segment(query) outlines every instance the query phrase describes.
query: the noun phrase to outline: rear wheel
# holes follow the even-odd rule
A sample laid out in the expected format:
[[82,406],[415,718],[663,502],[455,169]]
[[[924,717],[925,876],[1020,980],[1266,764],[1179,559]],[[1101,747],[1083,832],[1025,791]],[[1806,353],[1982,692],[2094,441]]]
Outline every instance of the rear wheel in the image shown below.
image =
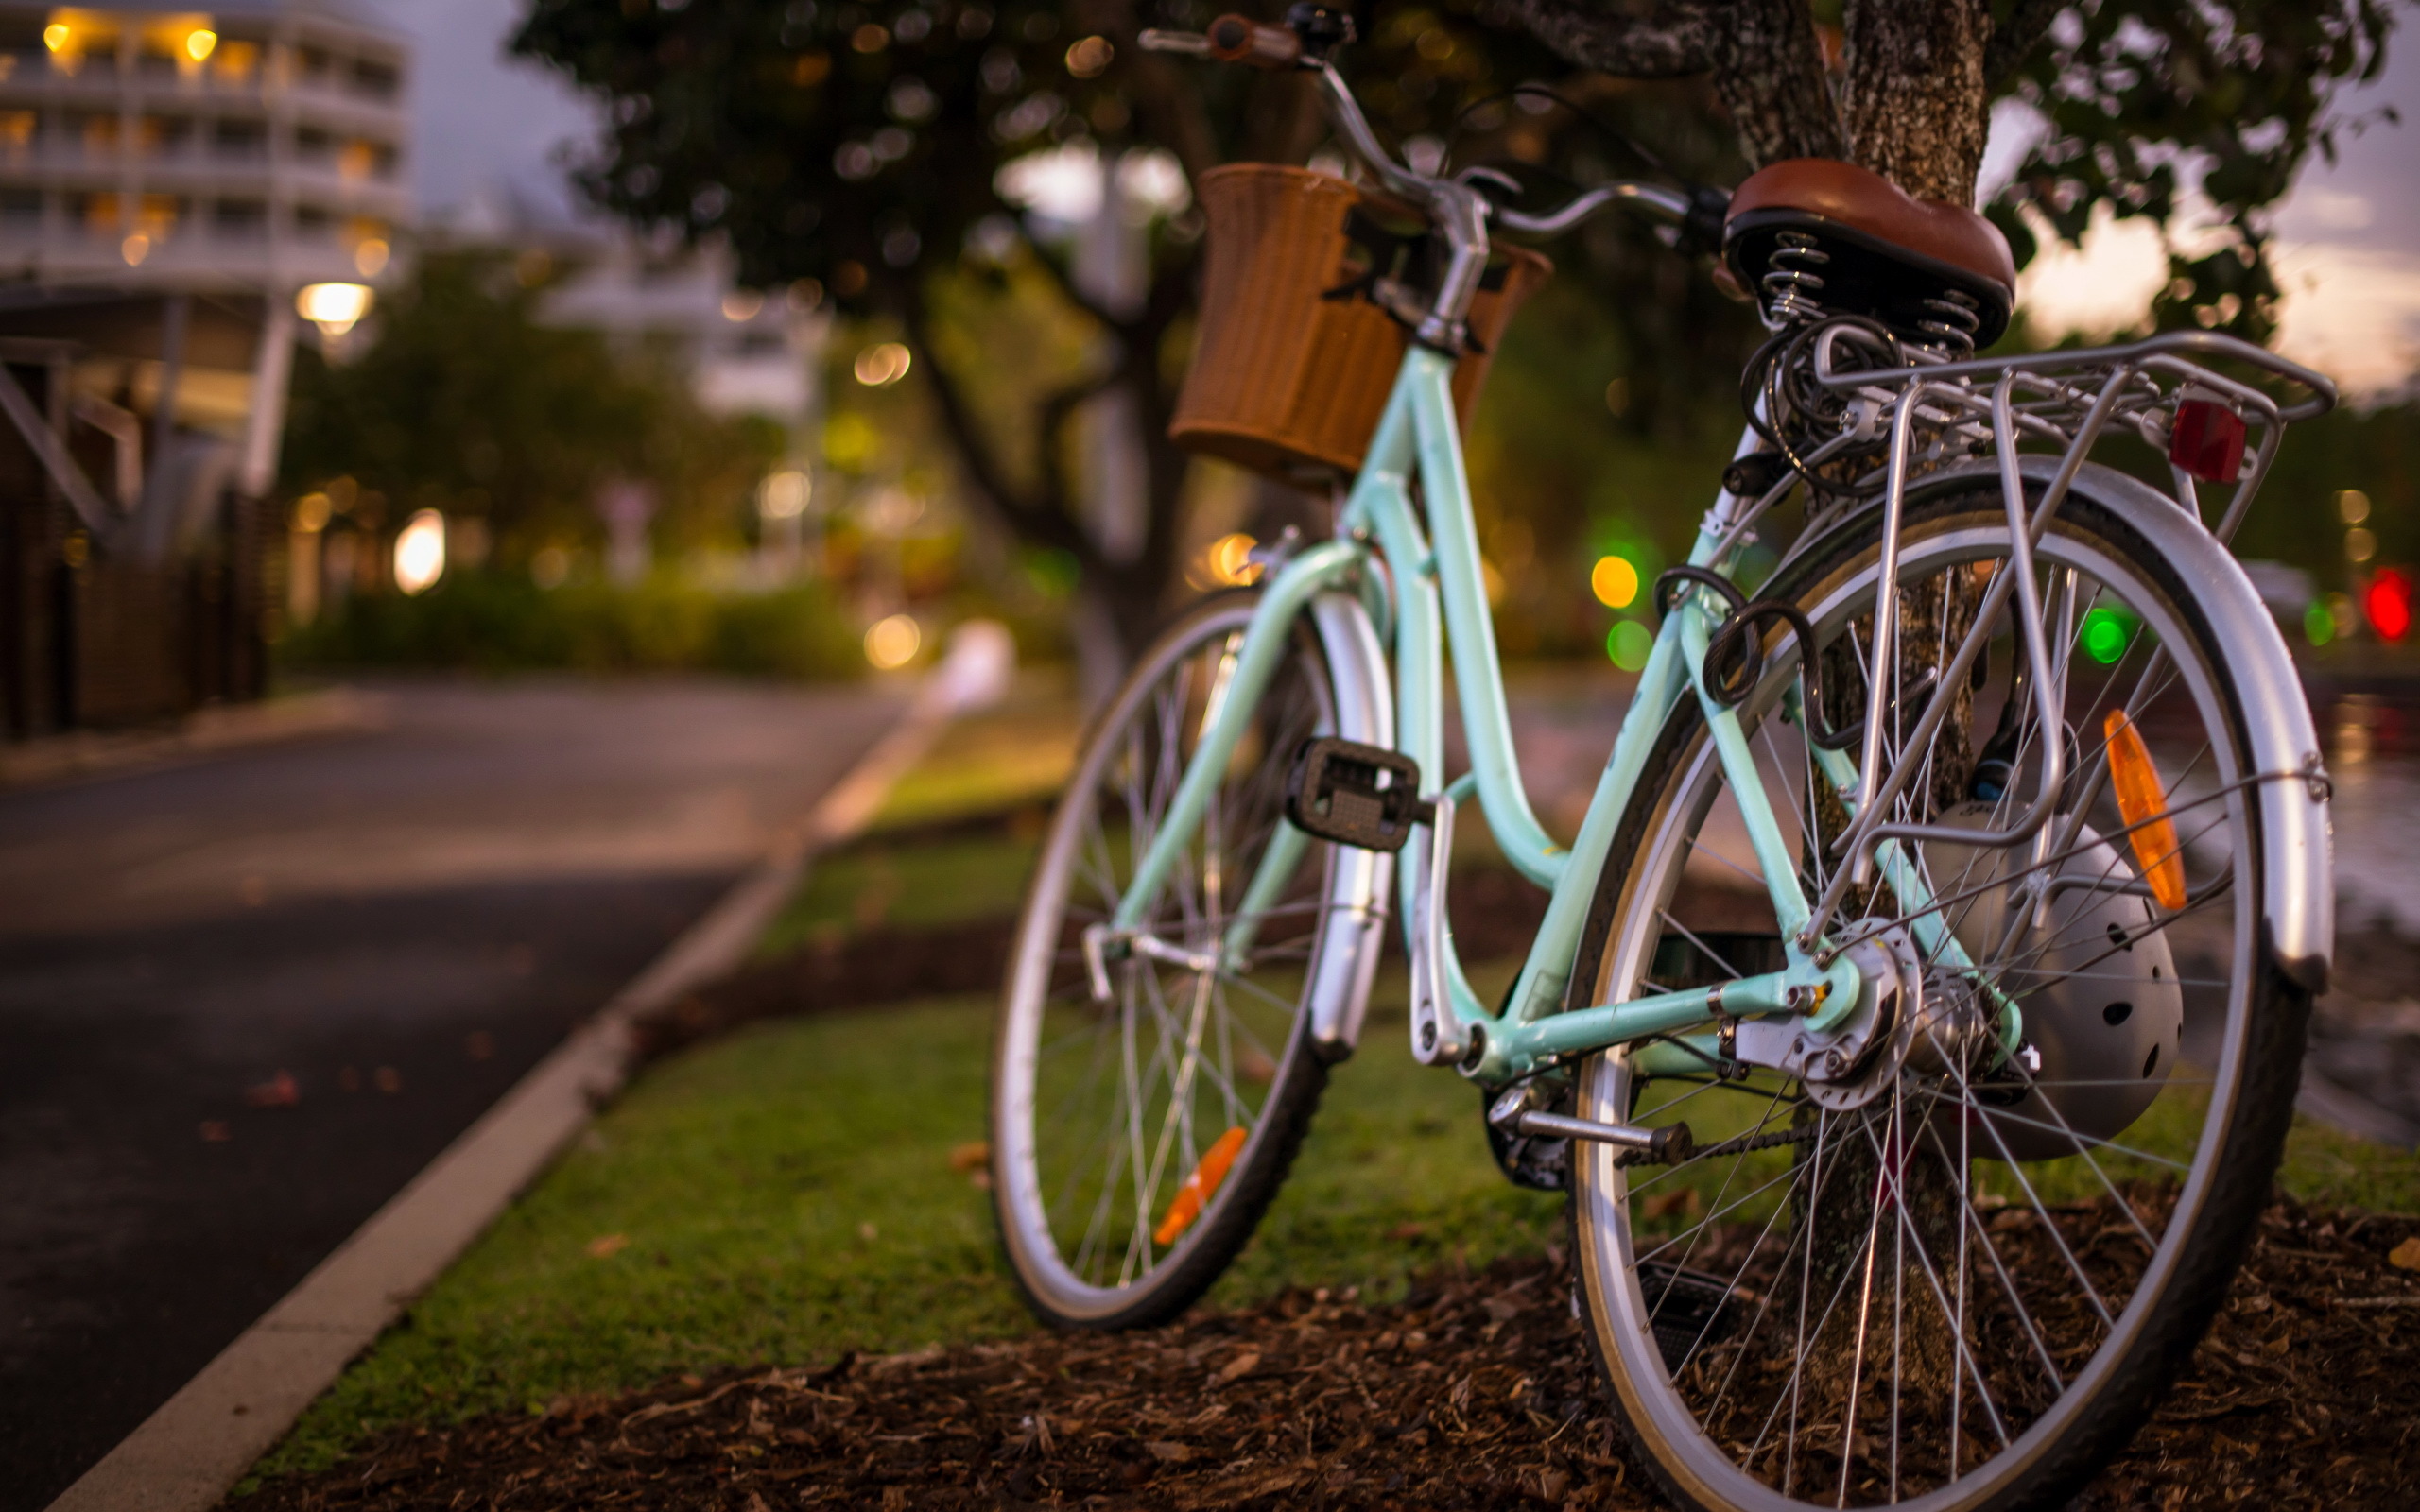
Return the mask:
[[[1899,1016],[1854,1063],[1792,1076],[1662,1051],[1593,1057],[1577,1082],[1577,1112],[1601,1121],[1691,1124],[1697,1151],[1676,1166],[1625,1165],[1603,1144],[1575,1150],[1571,1215],[1590,1335],[1635,1447],[1679,1503],[1703,1509],[1882,1505],[1995,1509],[2060,1503],[2132,1435],[2208,1324],[2246,1246],[2290,1118],[2308,1000],[2273,969],[2260,943],[2262,843],[2238,698],[2191,586],[2114,516],[2072,496],[2036,553],[2052,666],[2027,666],[2006,610],[1966,711],[1924,749],[1903,747],[1943,664],[2009,553],[1997,490],[1963,485],[1910,508],[1899,577],[1902,654],[1880,696],[1902,711],[1885,757],[1920,765],[1895,817],[1981,831],[2007,827],[2035,800],[2047,741],[2065,743],[2069,769],[2044,845],[1912,844],[1910,878],[1855,888],[1833,928],[1890,956]],[[1580,985],[1599,1004],[1775,969],[1782,931],[1693,696],[1664,730],[1602,874]],[[1811,897],[1831,880],[1846,809],[1804,733],[1794,644],[1776,651],[1741,709],[1763,790]],[[1861,726],[1877,573],[1876,521],[1821,542],[1764,592],[1798,603],[1816,627],[1828,725]],[[2046,730],[2022,693],[2046,676],[2062,691],[2062,728]]]
[[[1307,617],[1296,621],[1289,648],[1214,793],[1201,834],[1187,846],[1138,938],[1086,953],[1085,930],[1107,925],[1229,685],[1256,594],[1215,599],[1184,617],[1144,654],[1088,737],[1048,831],[1020,926],[995,1035],[992,1109],[995,1213],[1016,1278],[1036,1312],[1057,1326],[1112,1328],[1161,1322],[1192,1302],[1233,1260],[1276,1192],[1315,1111],[1328,1072],[1309,1035],[1314,994],[1348,978],[1365,992],[1368,973],[1322,970],[1325,953],[1358,949],[1372,870],[1282,825],[1286,770],[1303,740],[1339,731],[1333,675]],[[1259,903],[1245,897],[1272,845],[1285,846]],[[1250,949],[1235,952],[1237,923],[1249,924]]]

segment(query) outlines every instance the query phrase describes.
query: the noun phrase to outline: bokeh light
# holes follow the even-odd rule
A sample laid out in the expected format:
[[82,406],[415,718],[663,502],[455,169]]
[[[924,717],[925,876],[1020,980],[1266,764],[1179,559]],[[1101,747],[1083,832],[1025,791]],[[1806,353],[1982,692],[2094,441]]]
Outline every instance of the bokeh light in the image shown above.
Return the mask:
[[1251,554],[1257,544],[1255,538],[1237,531],[1219,538],[1206,548],[1201,560],[1201,575],[1210,584],[1221,586],[1240,586],[1255,582],[1262,575],[1262,564],[1251,559]]
[[2325,646],[2336,639],[2334,616],[2323,601],[2314,601],[2306,607],[2303,617],[2303,625],[2307,640],[2312,646]]
[[1606,645],[1609,658],[1618,669],[1628,672],[1637,672],[1646,665],[1653,644],[1653,635],[1644,624],[1634,620],[1623,620],[1614,626],[1607,636]]
[[1640,576],[1636,564],[1619,554],[1609,554],[1598,559],[1591,573],[1591,586],[1596,597],[1607,607],[1617,610],[1627,609],[1636,600],[1640,587]]
[[887,342],[867,348],[858,354],[854,363],[854,374],[860,384],[869,387],[885,387],[897,382],[907,374],[911,365],[911,355],[908,348],[898,342]]
[[2374,575],[2363,593],[2363,609],[2370,625],[2382,641],[2394,642],[2401,640],[2411,629],[2413,584],[2401,569],[2388,568]]
[[327,282],[306,285],[295,296],[298,314],[317,324],[325,335],[335,336],[346,334],[369,311],[373,292],[364,284],[339,282]]
[[914,659],[922,644],[921,629],[913,616],[899,612],[878,621],[868,629],[864,638],[864,647],[869,662],[879,670],[889,671],[904,667]]
[[2094,608],[2086,614],[2082,627],[2081,640],[2087,654],[2102,664],[2115,664],[2124,654],[2132,636],[2132,628],[2125,616],[2106,606]]
[[442,515],[433,508],[417,511],[397,537],[393,548],[393,575],[397,587],[407,595],[420,593],[434,584],[443,575],[446,555],[445,524]]

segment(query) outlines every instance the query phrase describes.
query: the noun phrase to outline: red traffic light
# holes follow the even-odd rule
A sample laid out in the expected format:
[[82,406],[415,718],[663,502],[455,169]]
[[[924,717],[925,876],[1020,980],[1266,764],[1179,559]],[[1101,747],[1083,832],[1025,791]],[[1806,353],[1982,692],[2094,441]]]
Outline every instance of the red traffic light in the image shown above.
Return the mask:
[[2177,468],[2203,481],[2233,484],[2238,477],[2248,432],[2244,421],[2229,406],[2216,400],[2192,398],[2180,402],[2172,428],[2169,457]]
[[2411,630],[2412,624],[2413,582],[2402,569],[2381,569],[2373,576],[2363,593],[2363,609],[2372,627],[2382,641],[2398,642]]

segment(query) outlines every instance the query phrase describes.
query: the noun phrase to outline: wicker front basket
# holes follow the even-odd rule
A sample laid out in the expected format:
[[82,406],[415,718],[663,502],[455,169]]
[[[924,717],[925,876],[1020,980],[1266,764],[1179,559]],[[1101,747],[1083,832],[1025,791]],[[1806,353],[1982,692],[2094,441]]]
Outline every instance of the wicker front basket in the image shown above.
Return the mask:
[[[1204,174],[1197,189],[1208,219],[1207,266],[1197,345],[1170,425],[1170,438],[1189,450],[1291,481],[1357,471],[1409,346],[1409,333],[1366,294],[1374,257],[1404,246],[1421,228],[1403,224],[1404,210],[1332,176],[1278,164],[1231,164]],[[1465,427],[1499,336],[1519,304],[1552,273],[1549,261],[1527,249],[1498,249],[1467,318],[1474,347],[1458,363],[1452,386],[1459,415]],[[1391,216],[1401,231],[1392,237],[1383,225]]]

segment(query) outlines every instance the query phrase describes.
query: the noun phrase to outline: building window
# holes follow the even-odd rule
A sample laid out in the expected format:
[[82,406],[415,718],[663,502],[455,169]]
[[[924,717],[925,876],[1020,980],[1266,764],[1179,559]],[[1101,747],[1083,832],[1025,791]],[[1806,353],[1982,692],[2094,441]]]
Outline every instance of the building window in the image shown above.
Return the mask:
[[147,194],[139,197],[135,231],[146,236],[154,244],[164,241],[183,215],[186,206],[183,198],[171,195]]
[[88,157],[102,158],[114,157],[118,151],[120,137],[120,117],[113,112],[71,112],[67,118],[68,130],[80,141],[83,153]]
[[295,153],[300,162],[316,165],[323,165],[333,159],[336,149],[334,136],[325,129],[305,126],[298,129],[295,135]]
[[120,236],[124,216],[119,196],[114,193],[84,193],[70,196],[69,205],[72,217],[86,234],[97,239],[113,240]]
[[43,197],[39,191],[19,189],[0,190],[0,226],[14,232],[29,232],[39,229],[43,214]]
[[302,203],[294,208],[294,232],[298,239],[315,242],[324,242],[332,239],[335,230],[335,219],[328,208]]
[[227,159],[247,160],[262,158],[267,155],[268,130],[266,122],[254,119],[222,119],[214,124],[213,147],[216,156]]
[[268,221],[268,206],[264,201],[246,199],[219,199],[213,207],[213,232],[215,236],[227,240],[257,240],[266,235]]
[[259,78],[263,53],[262,43],[257,40],[223,37],[209,60],[209,72],[220,87],[243,88],[252,85]]
[[356,92],[372,98],[391,101],[400,91],[400,71],[394,64],[365,59],[354,61],[352,72],[354,86]]
[[148,77],[174,77],[186,61],[181,52],[182,38],[168,36],[157,31],[149,31],[143,36],[137,49],[136,69],[138,76]]
[[0,111],[0,160],[14,165],[23,164],[30,160],[39,125],[39,115],[33,111]]
[[377,179],[386,180],[394,177],[398,162],[398,153],[391,145],[358,139],[347,142],[337,159],[338,173],[347,180]]
[[136,144],[137,152],[147,157],[181,155],[188,149],[193,138],[196,123],[191,117],[147,115],[138,122]]

